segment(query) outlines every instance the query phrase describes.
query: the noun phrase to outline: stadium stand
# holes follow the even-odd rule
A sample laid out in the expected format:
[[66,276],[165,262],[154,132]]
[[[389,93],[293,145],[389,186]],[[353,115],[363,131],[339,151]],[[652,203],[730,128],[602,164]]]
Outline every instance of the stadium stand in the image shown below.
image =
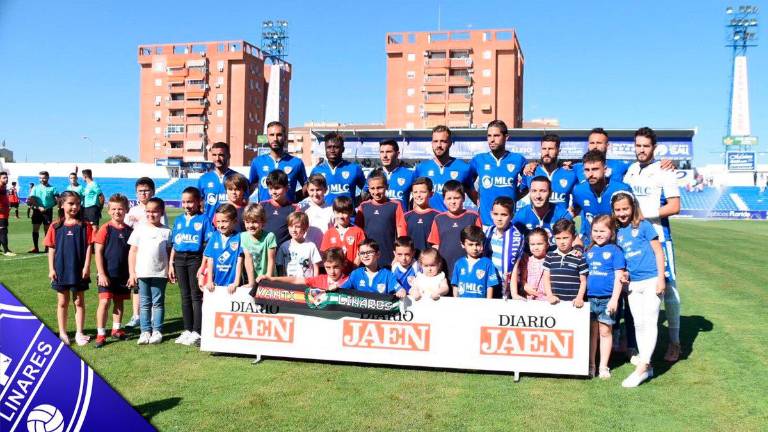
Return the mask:
[[[154,180],[156,187],[156,196],[171,202],[178,202],[184,188],[197,185],[197,179],[183,178],[155,178]],[[135,199],[135,179],[127,178],[106,178],[102,177],[96,179],[106,198],[115,193],[121,193],[127,196],[131,200]],[[21,176],[18,180],[20,187],[19,195],[21,199],[26,199],[29,193],[29,183],[38,183],[39,179],[38,176]],[[60,191],[66,190],[69,183],[68,177],[51,177],[49,183],[53,185]]]
[[685,210],[705,210],[728,211],[768,211],[768,196],[757,187],[739,186],[721,188],[706,188],[700,192],[687,191],[681,188],[681,208]]

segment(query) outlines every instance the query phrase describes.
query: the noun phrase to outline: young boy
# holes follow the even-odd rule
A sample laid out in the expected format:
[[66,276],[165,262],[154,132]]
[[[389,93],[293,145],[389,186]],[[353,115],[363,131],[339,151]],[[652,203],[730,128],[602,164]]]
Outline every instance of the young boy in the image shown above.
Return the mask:
[[553,233],[557,249],[552,251],[548,252],[543,264],[544,274],[543,278],[547,299],[551,304],[555,304],[562,300],[573,302],[573,306],[579,308],[583,306],[587,283],[588,266],[584,257],[581,253],[577,253],[573,246],[576,238],[575,224],[572,220],[562,219],[553,225]]
[[[146,221],[145,207],[148,201],[155,196],[155,183],[150,177],[141,177],[135,181],[135,187],[137,202],[127,213],[124,223],[129,227],[133,228]],[[138,326],[140,322],[139,313],[139,307],[140,303],[138,286],[134,286],[132,292],[131,301],[132,299],[132,315],[125,327],[134,327]],[[161,218],[161,224],[166,226],[166,218],[164,213]]]
[[242,268],[243,258],[240,254],[243,250],[239,233],[236,229],[237,221],[237,209],[229,203],[223,203],[216,211],[214,218],[217,231],[210,238],[204,252],[208,269],[207,273],[210,277],[205,286],[208,291],[213,292],[216,286],[226,286],[230,294],[234,293],[236,289],[240,284],[242,277]]
[[328,229],[324,236],[320,250],[324,253],[331,248],[341,248],[345,255],[347,260],[345,273],[349,274],[352,270],[360,265],[360,258],[358,254],[358,249],[360,245],[365,239],[365,234],[362,229],[351,224],[351,219],[354,211],[351,197],[341,196],[334,199],[333,203],[334,219],[334,226]]
[[108,204],[108,210],[111,220],[100,227],[94,238],[99,298],[99,303],[96,316],[97,326],[96,348],[102,347],[106,342],[105,326],[110,299],[113,303],[111,337],[123,341],[126,337],[126,333],[121,329],[124,301],[130,298],[131,292],[127,285],[129,276],[129,270],[128,257],[130,249],[128,242],[133,229],[124,223],[129,204],[128,198],[121,194],[115,194],[110,197]]
[[274,275],[277,244],[273,233],[263,230],[266,220],[265,209],[259,204],[251,203],[246,208],[244,214],[245,227],[246,231],[241,234],[241,246],[243,250],[245,258],[245,266],[249,284],[253,285],[253,283],[261,278]]
[[307,196],[309,197],[300,204],[300,208],[309,217],[309,227],[306,235],[306,239],[315,244],[318,249],[321,249],[323,237],[333,223],[333,206],[325,203],[325,195],[327,192],[327,183],[325,177],[319,174],[315,174],[309,177],[307,188]]
[[311,288],[316,288],[331,291],[336,290],[339,286],[345,282],[348,276],[344,271],[346,264],[346,259],[343,251],[339,248],[331,248],[325,254],[325,258],[323,262],[323,266],[325,270],[325,274],[317,274],[311,277],[297,276],[283,276],[277,277],[267,276],[263,278],[267,280],[283,282],[299,285],[305,285]]
[[386,195],[388,184],[385,174],[381,171],[374,170],[368,178],[368,189],[371,199],[360,204],[357,214],[356,224],[364,230],[366,237],[375,240],[380,248],[380,260],[378,264],[381,268],[391,266],[394,256],[394,241],[396,237],[407,235],[407,228],[401,204],[397,201],[390,200]]
[[464,228],[471,225],[481,227],[480,217],[476,212],[463,209],[465,194],[462,182],[451,180],[445,183],[443,189],[444,203],[448,210],[435,216],[427,241],[436,248],[445,261],[447,276],[450,281],[455,262],[463,255],[461,249],[461,233]]
[[288,229],[291,239],[280,245],[276,256],[277,274],[281,276],[303,277],[308,278],[319,274],[320,269],[319,264],[322,260],[319,251],[314,243],[306,241],[305,237],[309,224],[309,220],[306,214],[298,211],[289,215],[287,219]]
[[406,221],[407,231],[413,240],[415,249],[419,251],[425,250],[428,246],[427,241],[432,225],[433,220],[440,212],[430,207],[429,203],[433,193],[433,183],[431,179],[427,177],[420,177],[413,181],[411,195],[413,203],[413,209],[405,213],[404,217]]
[[461,246],[467,254],[456,262],[451,279],[454,297],[473,298],[492,298],[494,292],[500,288],[501,280],[495,267],[490,259],[483,256],[483,245],[486,241],[482,230],[479,226],[469,225],[462,229],[460,234]]
[[379,268],[378,263],[380,256],[380,248],[376,241],[372,239],[366,239],[360,244],[358,252],[362,265],[351,273],[349,278],[339,287],[345,289],[354,289],[360,291],[367,292],[395,294],[399,298],[403,298],[407,295],[405,289],[400,285],[392,272],[385,268]]
[[[491,208],[491,218],[493,223],[485,233],[486,239],[484,246],[485,255],[490,258],[502,279],[502,290],[501,297],[509,298],[510,277],[523,252],[524,238],[520,232],[511,222],[516,202],[507,196],[500,196],[495,199]],[[500,293],[494,293],[494,297],[498,298]]]
[[227,203],[233,205],[237,211],[236,228],[237,232],[242,232],[244,230],[243,217],[242,218],[243,212],[248,202],[247,194],[249,187],[248,179],[244,176],[242,174],[236,173],[225,178],[224,185],[226,189],[227,199]]
[[267,175],[266,182],[271,198],[272,199],[259,203],[265,209],[266,219],[263,229],[274,234],[278,245],[290,239],[288,231],[287,218],[289,214],[299,210],[297,206],[289,201],[287,193],[289,181],[286,173],[279,170],[274,170]]
[[392,271],[401,286],[405,289],[410,294],[411,286],[417,274],[417,264],[414,259],[415,253],[413,240],[407,236],[400,236],[394,241],[395,257],[392,267]]

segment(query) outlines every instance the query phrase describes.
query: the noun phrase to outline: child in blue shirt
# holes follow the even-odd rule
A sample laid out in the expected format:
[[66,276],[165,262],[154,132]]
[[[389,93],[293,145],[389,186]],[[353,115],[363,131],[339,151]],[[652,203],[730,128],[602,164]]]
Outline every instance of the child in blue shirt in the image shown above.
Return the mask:
[[400,285],[392,272],[385,268],[379,268],[378,263],[380,252],[379,246],[375,240],[371,239],[367,239],[360,243],[358,251],[362,265],[351,273],[349,278],[339,287],[343,289],[354,289],[360,291],[384,294],[394,294],[399,298],[404,298],[406,295],[406,290]]
[[417,274],[417,264],[414,258],[415,254],[414,240],[407,236],[399,236],[394,243],[394,260],[392,264],[392,271],[400,285],[410,294],[412,284]]
[[237,231],[237,210],[233,205],[226,203],[217,208],[214,218],[217,230],[210,238],[204,252],[206,259],[208,279],[204,288],[213,293],[216,286],[226,286],[230,294],[234,293],[241,280],[243,259],[240,235]]
[[608,364],[612,347],[612,327],[615,322],[614,317],[622,287],[621,279],[623,271],[626,266],[624,255],[620,248],[614,243],[614,227],[611,215],[599,215],[593,219],[591,226],[591,238],[592,242],[586,253],[586,258],[589,269],[589,274],[587,280],[587,298],[590,303],[591,328],[590,333],[590,375],[594,375],[595,369],[595,362],[599,335],[600,358],[599,377],[603,379],[609,379],[611,375]]
[[511,197],[501,196],[495,199],[491,208],[491,218],[493,223],[485,233],[484,253],[493,263],[502,281],[502,293],[494,293],[494,297],[507,297],[523,298],[516,293],[510,293],[511,280],[510,279],[523,254],[524,238],[521,233],[511,222],[514,212],[515,202]]
[[661,301],[665,291],[665,260],[663,250],[656,231],[651,223],[644,220],[637,202],[630,193],[618,192],[612,199],[613,214],[618,223],[617,243],[623,250],[629,274],[629,290],[628,301],[633,317],[638,351],[638,355],[632,357],[631,361],[636,367],[635,371],[621,383],[623,387],[635,387],[653,375],[653,370],[650,365],[651,358],[656,345],[658,331],[657,325]]
[[462,229],[460,237],[462,248],[466,251],[466,256],[461,258],[456,262],[451,278],[454,297],[475,298],[493,298],[494,291],[500,289],[501,280],[491,259],[483,256],[485,237],[481,228],[473,224]]

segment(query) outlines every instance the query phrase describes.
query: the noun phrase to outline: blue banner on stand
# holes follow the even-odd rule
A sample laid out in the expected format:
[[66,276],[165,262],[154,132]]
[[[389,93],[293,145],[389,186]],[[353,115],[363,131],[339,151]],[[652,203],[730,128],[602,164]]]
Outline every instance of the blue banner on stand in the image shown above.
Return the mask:
[[0,432],[24,431],[66,432],[73,431],[155,431],[154,427],[148,422],[82,360],[0,283]]

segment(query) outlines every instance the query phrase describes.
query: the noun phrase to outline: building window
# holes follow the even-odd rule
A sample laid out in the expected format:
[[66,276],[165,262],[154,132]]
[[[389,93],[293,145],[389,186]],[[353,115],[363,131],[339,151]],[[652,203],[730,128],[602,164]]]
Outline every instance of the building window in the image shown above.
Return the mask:
[[222,109],[218,109],[216,112],[216,116],[219,117],[223,117],[224,115],[224,111]]
[[415,57],[416,57],[414,53],[408,53],[407,56],[407,61],[411,62],[415,61]]
[[482,87],[482,94],[488,96],[486,95],[491,95],[491,87]]
[[217,125],[216,128],[216,132],[219,133],[223,133],[224,129],[223,125]]
[[162,96],[158,95],[156,95],[154,99],[154,105],[156,106],[160,106],[162,100]]
[[155,86],[162,86],[162,79],[158,78],[153,82],[155,82]]
[[483,53],[483,59],[490,59],[492,58],[492,54],[491,50],[485,50]]
[[407,96],[413,96],[415,93],[415,89],[413,88],[408,88],[407,91]]
[[154,128],[154,133],[157,134],[161,134],[162,132],[162,128],[158,126]]
[[414,129],[414,123],[412,122],[407,122],[406,125],[406,129]]
[[446,52],[444,51],[429,51],[427,57],[430,59],[445,59],[446,57]]
[[483,69],[482,74],[483,77],[491,77],[491,69]]
[[161,72],[165,71],[166,67],[164,62],[158,62],[154,64],[154,70],[160,72]]
[[224,71],[225,63],[223,60],[219,60],[217,63],[217,68],[219,72],[223,72]]
[[411,104],[407,105],[406,106],[406,113],[411,114],[415,112],[415,108],[414,105],[409,105]]
[[449,94],[468,94],[469,92],[469,87],[465,86],[451,86],[453,87],[449,87]]
[[450,58],[455,59],[469,58],[469,51],[467,50],[452,50],[450,53]]
[[220,76],[218,78],[217,76],[216,87],[221,87],[224,83],[224,77]]
[[415,79],[416,73],[415,75],[415,71],[407,71],[407,73],[406,74],[408,79]]
[[217,94],[216,95],[216,102],[217,104],[221,104],[223,101],[223,94],[219,93]]

